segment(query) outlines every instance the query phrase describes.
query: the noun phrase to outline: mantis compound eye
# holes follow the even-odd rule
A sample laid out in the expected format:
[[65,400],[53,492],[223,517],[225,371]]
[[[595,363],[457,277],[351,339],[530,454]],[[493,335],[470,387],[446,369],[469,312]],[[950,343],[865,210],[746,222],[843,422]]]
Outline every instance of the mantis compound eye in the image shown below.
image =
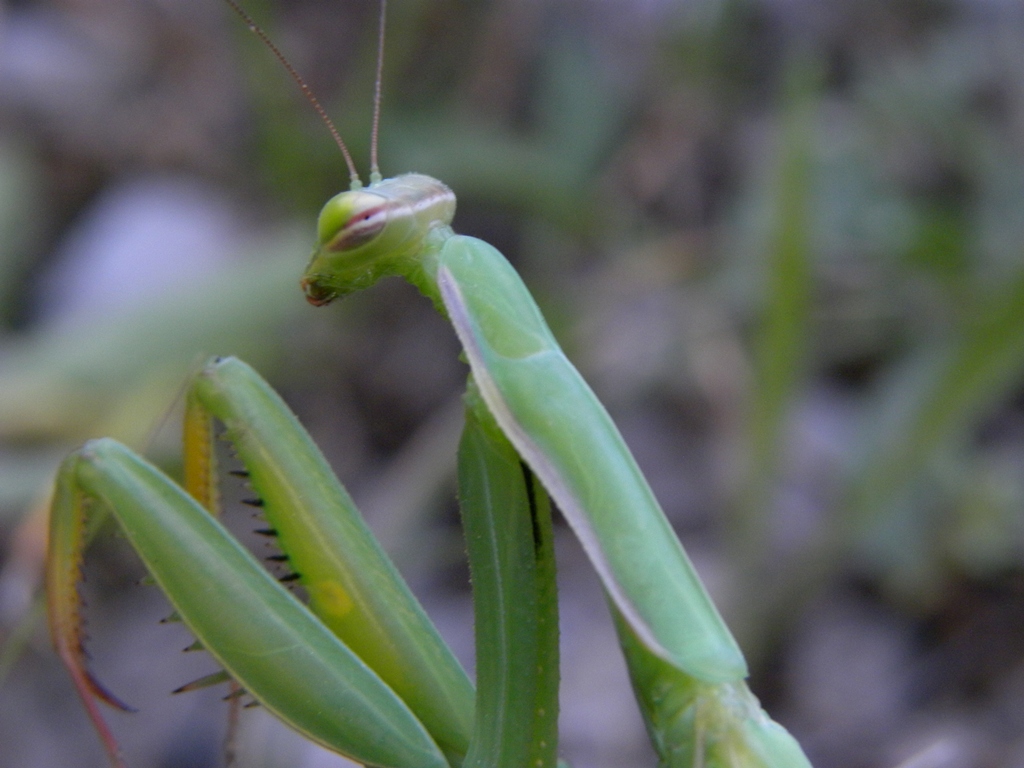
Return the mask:
[[363,191],[350,191],[338,195],[326,204],[320,215],[319,227],[321,247],[325,252],[338,253],[353,250],[363,246],[375,239],[384,229],[388,220],[388,204],[386,198],[379,195]]

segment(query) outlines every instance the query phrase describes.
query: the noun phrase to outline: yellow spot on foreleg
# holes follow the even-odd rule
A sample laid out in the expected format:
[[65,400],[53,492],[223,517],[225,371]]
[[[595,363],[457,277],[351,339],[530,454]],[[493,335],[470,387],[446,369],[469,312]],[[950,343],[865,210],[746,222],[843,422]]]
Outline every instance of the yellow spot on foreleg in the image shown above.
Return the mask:
[[307,586],[311,601],[322,615],[339,618],[343,617],[352,610],[354,603],[349,594],[338,581],[322,581]]

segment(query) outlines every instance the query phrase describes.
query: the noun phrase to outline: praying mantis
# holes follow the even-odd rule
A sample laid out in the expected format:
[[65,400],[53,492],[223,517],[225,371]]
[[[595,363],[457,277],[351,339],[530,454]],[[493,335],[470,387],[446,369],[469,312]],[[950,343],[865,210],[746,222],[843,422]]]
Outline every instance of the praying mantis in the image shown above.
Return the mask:
[[[440,181],[417,173],[383,179],[376,158],[385,5],[382,0],[370,181],[364,188],[343,141],[336,138],[350,170],[351,188],[327,201],[319,216],[315,251],[300,281],[308,302],[319,307],[393,275],[410,281],[452,325],[470,369],[458,462],[460,503],[473,582],[477,654],[476,689],[365,524],[344,488],[284,402],[248,365],[234,358],[214,358],[194,377],[185,396],[183,481],[180,486],[144,459],[111,439],[92,440],[65,460],[57,474],[52,508],[47,577],[49,619],[54,643],[115,767],[125,764],[97,703],[128,709],[86,669],[77,585],[86,543],[86,512],[96,507],[111,513],[180,618],[225,671],[207,682],[228,680],[307,738],[366,765],[386,768],[553,767],[557,764],[558,620],[550,504],[553,499],[579,540],[602,583],[645,722],[662,766],[754,766],[798,768],[810,765],[794,738],[768,717],[745,685],[746,663],[610,416],[557,343],[526,286],[502,255],[486,242],[454,233],[455,194]],[[220,525],[215,423],[234,447],[267,527],[261,531],[274,541],[308,599],[301,603]],[[335,134],[321,107],[282,55],[233,0],[227,0],[286,66]]]

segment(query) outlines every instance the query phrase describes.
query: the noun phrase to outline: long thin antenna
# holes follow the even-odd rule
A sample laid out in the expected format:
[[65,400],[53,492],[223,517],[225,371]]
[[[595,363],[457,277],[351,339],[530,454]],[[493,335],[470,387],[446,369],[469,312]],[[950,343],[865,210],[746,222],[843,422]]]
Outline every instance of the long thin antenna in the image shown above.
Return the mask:
[[387,0],[381,0],[380,7],[377,60],[374,105],[371,139],[371,169],[370,178],[371,184],[380,182],[382,178],[378,164],[378,143],[382,96],[382,77],[383,69]]
[[224,0],[228,5],[239,15],[253,33],[257,35],[260,39],[278,59],[309,101],[327,127],[343,155],[350,174],[351,188],[357,189],[362,187],[362,183],[348,149],[332,121],[305,81],[269,37],[241,7],[235,0]]

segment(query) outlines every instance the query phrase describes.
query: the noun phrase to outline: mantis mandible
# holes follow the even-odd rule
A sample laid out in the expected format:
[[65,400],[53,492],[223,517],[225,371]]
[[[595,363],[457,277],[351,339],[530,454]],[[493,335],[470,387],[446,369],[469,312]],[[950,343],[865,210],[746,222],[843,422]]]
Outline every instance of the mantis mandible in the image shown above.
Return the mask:
[[[558,345],[524,283],[501,254],[482,240],[454,234],[455,195],[441,181],[417,173],[382,179],[376,157],[385,5],[382,1],[371,182],[364,188],[346,148],[303,81],[233,0],[226,0],[284,63],[335,134],[350,169],[351,188],[328,201],[319,216],[316,248],[300,282],[308,301],[318,307],[393,275],[409,280],[453,326],[470,367],[465,430],[459,453],[460,498],[473,581],[478,665],[476,690],[359,516],[353,503],[286,405],[252,369],[233,358],[211,360],[188,389],[184,433],[185,470],[182,487],[119,443],[94,439],[64,461],[58,475],[53,505],[47,579],[51,632],[114,766],[124,765],[115,741],[96,702],[127,708],[88,673],[84,661],[77,592],[88,506],[109,509],[182,620],[234,681],[263,706],[310,739],[367,765],[406,768],[555,766],[557,759],[557,615],[548,495],[558,504],[601,579],[653,744],[663,766],[809,766],[795,739],[766,716],[745,685],[746,663],[608,413]],[[220,525],[213,421],[234,445],[268,528],[309,599],[303,605],[276,580]]]

